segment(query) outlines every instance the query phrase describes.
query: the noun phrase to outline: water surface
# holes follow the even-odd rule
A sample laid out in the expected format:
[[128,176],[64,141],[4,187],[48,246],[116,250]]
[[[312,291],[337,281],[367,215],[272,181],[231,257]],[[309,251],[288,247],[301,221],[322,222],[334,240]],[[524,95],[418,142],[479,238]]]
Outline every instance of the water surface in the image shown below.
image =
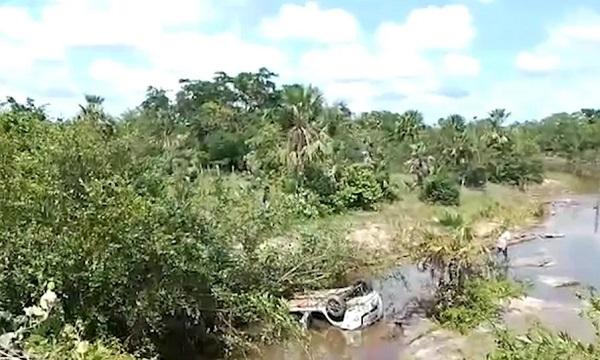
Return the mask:
[[[600,288],[600,237],[594,230],[595,204],[597,196],[575,196],[573,204],[556,207],[556,213],[532,231],[562,233],[566,236],[558,239],[540,239],[510,247],[509,256],[511,260],[541,256],[553,259],[554,265],[549,267],[511,267],[509,271],[514,278],[531,281],[529,295],[556,305],[539,311],[534,315],[552,328],[566,331],[582,339],[592,338],[593,332],[589,324],[580,318],[575,309],[581,304],[574,294],[583,288],[555,288],[539,281],[540,276],[552,277],[556,276],[574,278],[583,284]],[[308,350],[294,344],[282,345],[266,349],[261,357],[265,359],[289,359],[294,360],[317,359],[331,360],[338,359],[402,359],[407,357],[408,343],[415,339],[410,337],[427,321],[412,314],[419,309],[416,299],[426,297],[429,292],[429,274],[417,271],[414,267],[406,266],[394,269],[384,276],[372,280],[373,287],[382,294],[385,311],[384,320],[364,331],[346,332],[326,326],[310,330]],[[505,316],[509,326],[524,327],[529,324],[520,313]],[[440,359],[450,357],[443,346],[432,351]],[[470,343],[464,340],[460,344],[464,347],[477,347],[481,341],[476,339]],[[421,349],[420,356],[414,357],[430,359],[436,357]],[[401,319],[404,324],[402,331],[393,323]],[[444,342],[451,342],[455,339],[443,339]]]

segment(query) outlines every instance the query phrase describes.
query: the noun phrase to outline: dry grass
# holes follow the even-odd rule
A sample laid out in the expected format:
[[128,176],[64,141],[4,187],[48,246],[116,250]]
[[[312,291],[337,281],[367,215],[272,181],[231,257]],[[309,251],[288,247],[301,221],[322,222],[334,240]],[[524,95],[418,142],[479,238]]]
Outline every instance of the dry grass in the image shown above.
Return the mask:
[[359,211],[325,218],[304,226],[340,231],[347,233],[348,240],[354,242],[358,251],[364,253],[362,257],[368,260],[366,265],[380,265],[384,267],[391,262],[396,262],[408,256],[407,251],[411,236],[419,229],[438,226],[437,221],[449,212],[460,214],[463,220],[472,227],[479,240],[491,242],[501,226],[506,225],[513,228],[533,225],[544,213],[543,203],[548,199],[581,189],[581,181],[569,174],[551,173],[543,184],[532,186],[524,192],[512,187],[493,184],[488,184],[484,190],[461,189],[461,204],[457,207],[447,207],[423,203],[418,198],[417,194],[404,185],[405,175],[395,175],[393,179],[400,189],[399,199],[391,203],[384,204],[376,211]]

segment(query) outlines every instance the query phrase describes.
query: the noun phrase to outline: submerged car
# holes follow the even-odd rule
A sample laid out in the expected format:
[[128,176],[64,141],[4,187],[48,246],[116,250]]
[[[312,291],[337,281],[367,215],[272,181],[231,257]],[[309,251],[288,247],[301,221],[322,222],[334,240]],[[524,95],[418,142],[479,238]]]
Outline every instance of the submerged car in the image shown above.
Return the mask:
[[383,302],[380,294],[372,289],[367,283],[361,281],[349,287],[319,291],[314,291],[297,295],[292,299],[288,301],[289,311],[293,314],[299,316],[301,323],[307,328],[314,317],[325,318],[329,324],[344,330],[358,330],[369,326],[380,320],[383,316]]

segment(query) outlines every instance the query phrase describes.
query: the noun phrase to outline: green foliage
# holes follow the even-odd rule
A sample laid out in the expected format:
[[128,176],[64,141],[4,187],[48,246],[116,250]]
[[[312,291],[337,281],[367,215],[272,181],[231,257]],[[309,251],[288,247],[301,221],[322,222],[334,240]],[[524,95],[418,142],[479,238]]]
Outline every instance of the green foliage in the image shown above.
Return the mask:
[[485,168],[481,167],[471,167],[465,170],[463,181],[466,187],[478,189],[485,187],[487,180],[487,174]]
[[596,331],[594,340],[590,342],[584,342],[574,339],[567,334],[562,332],[557,333],[550,329],[545,328],[541,324],[537,323],[524,334],[518,334],[513,331],[502,328],[495,328],[495,334],[497,347],[495,351],[488,355],[487,359],[496,360],[523,360],[535,358],[536,359],[547,360],[563,358],[566,359],[583,359],[596,360],[600,358],[600,300],[593,292],[588,298],[589,304],[587,305],[583,315],[585,319],[590,320]]
[[435,293],[431,306],[427,310],[429,315],[444,326],[464,333],[476,327],[484,321],[492,321],[497,320],[502,308],[501,300],[523,294],[523,287],[506,279],[490,261],[489,254],[485,246],[475,238],[473,231],[463,217],[452,211],[447,210],[438,222],[442,227],[430,229],[417,227],[411,234],[410,252],[413,259],[422,271],[429,270]]
[[26,351],[37,359],[44,360],[134,360],[135,358],[128,354],[124,353],[116,342],[104,342],[98,341],[89,342],[83,339],[79,330],[75,327],[67,325],[60,333],[56,339],[50,339],[46,337],[38,335],[34,335],[27,339],[25,346]]
[[440,174],[426,179],[421,190],[420,199],[423,201],[449,206],[460,204],[460,190],[458,184],[446,175]]
[[[292,251],[281,253],[264,245],[293,220],[310,216],[306,211],[316,212],[297,199],[310,199],[301,195],[291,200],[275,191],[267,207],[248,184],[205,175],[190,177],[186,165],[170,168],[155,166],[164,160],[135,152],[135,137],[107,136],[100,120],[85,116],[67,124],[33,121],[10,112],[0,115],[0,146],[3,150],[0,160],[1,193],[3,201],[0,223],[2,237],[0,289],[0,307],[12,313],[17,313],[39,295],[39,288],[52,278],[63,297],[64,323],[81,322],[81,338],[86,340],[106,337],[117,338],[125,348],[142,356],[162,355],[167,358],[184,358],[202,351],[238,351],[248,342],[262,342],[296,332],[278,298],[309,286],[317,287],[340,281],[352,262],[347,245],[331,236],[302,234],[291,240]],[[260,334],[243,331],[253,325],[248,319],[260,319],[271,326]],[[53,340],[46,345],[58,348],[59,357],[72,346],[60,340]],[[178,153],[174,159],[178,164],[186,160]],[[100,345],[89,345],[101,353]],[[246,302],[256,299],[252,307]]]
[[465,225],[465,221],[462,215],[459,213],[455,211],[445,210],[442,217],[438,220],[439,224],[447,227],[457,229],[464,225]]
[[[460,193],[455,178],[468,187],[481,187],[488,181],[522,186],[543,181],[542,153],[562,156],[582,167],[597,162],[600,146],[599,112],[588,109],[577,114],[561,114],[537,123],[505,125],[509,112],[495,109],[487,119],[470,122],[455,114],[430,127],[417,110],[400,114],[384,111],[355,115],[343,104],[327,104],[318,88],[298,85],[276,86],[274,73],[261,68],[257,73],[216,74],[212,81],[181,79],[181,87],[172,100],[165,90],[150,87],[142,104],[119,119],[104,112],[103,97],[88,95],[74,118],[51,122],[44,109],[28,99],[23,105],[10,98],[0,111],[0,308],[13,316],[36,301],[47,282],[54,281],[62,301],[61,321],[48,332],[30,340],[32,351],[48,358],[127,358],[120,349],[145,357],[188,358],[189,354],[211,356],[244,355],[258,343],[268,343],[287,336],[300,336],[296,324],[288,318],[282,299],[296,291],[342,284],[358,261],[343,233],[294,232],[294,225],[321,216],[350,209],[370,210],[393,196],[389,176],[390,168],[414,175],[424,201],[445,205],[458,205]],[[448,214],[440,220],[447,234],[422,234],[414,256],[439,273],[440,285],[463,288],[483,251],[472,243],[472,233],[462,217]],[[450,322],[471,322],[472,314],[448,310],[438,312]],[[493,298],[496,294],[467,286],[461,294],[470,297]],[[81,343],[87,344],[89,353],[73,355]]]
[[489,321],[494,322],[498,320],[502,310],[502,300],[509,298],[521,296],[523,293],[523,287],[511,281],[502,279],[486,279],[478,278],[467,280],[462,288],[449,288],[440,290],[446,292],[442,295],[437,295],[444,300],[438,301],[433,312],[434,318],[443,326],[464,333],[473,329],[485,321]]
[[339,203],[337,194],[338,192],[339,184],[334,172],[322,166],[312,165],[305,170],[303,184],[304,188],[315,195],[319,204],[333,211],[341,210],[345,204]]
[[351,209],[362,209],[366,210],[370,209],[385,196],[385,192],[377,178],[373,168],[369,166],[359,164],[355,164],[344,168],[340,175],[340,183],[338,192],[336,196],[343,207]]
[[556,334],[551,330],[544,328],[539,324],[528,330],[526,334],[522,335],[517,335],[510,331],[506,330],[500,330],[496,331],[496,336],[497,350],[486,357],[491,360],[526,360],[533,359],[548,360],[561,359],[596,360],[600,358],[600,354],[595,345],[582,343],[573,339],[565,333]]

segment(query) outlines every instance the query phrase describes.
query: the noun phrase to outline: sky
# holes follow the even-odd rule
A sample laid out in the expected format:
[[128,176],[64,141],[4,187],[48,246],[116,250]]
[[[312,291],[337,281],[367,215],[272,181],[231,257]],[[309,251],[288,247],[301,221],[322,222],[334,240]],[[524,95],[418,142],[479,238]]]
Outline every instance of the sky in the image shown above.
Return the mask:
[[468,118],[484,115],[493,108],[505,108],[519,121],[539,118],[557,112],[600,107],[600,0],[431,0],[301,0],[0,0],[0,98],[12,96],[20,100],[31,97],[39,104],[48,104],[48,111],[55,116],[73,116],[86,93],[103,96],[107,110],[116,115],[141,103],[148,86],[160,87],[176,93],[179,79],[210,79],[217,70],[234,74],[266,67],[280,75],[277,82],[310,84],[320,87],[329,102],[344,101],[356,112],[375,110],[405,111],[412,108],[423,112],[429,122],[456,112]]

